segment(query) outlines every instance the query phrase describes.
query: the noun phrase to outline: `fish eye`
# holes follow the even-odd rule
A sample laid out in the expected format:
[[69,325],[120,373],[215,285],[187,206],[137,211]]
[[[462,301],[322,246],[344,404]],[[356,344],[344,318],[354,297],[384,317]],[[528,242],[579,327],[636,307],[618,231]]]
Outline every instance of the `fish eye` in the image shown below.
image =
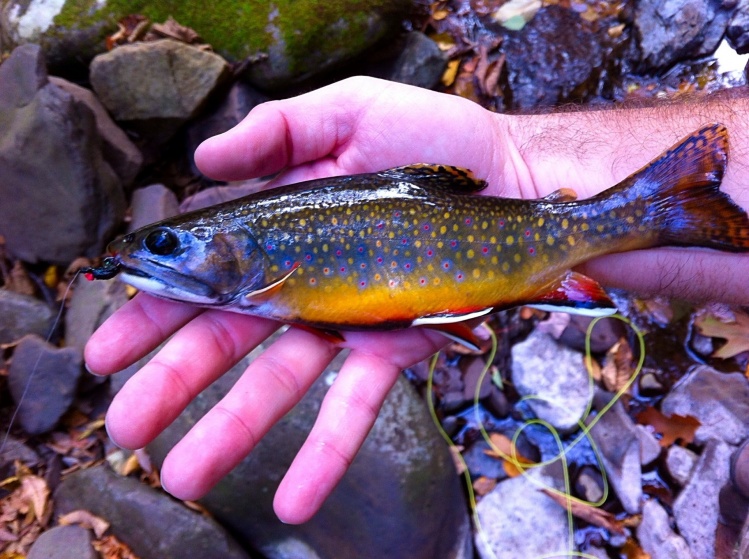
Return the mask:
[[179,245],[178,239],[175,233],[167,229],[158,229],[148,234],[144,240],[144,244],[147,250],[156,255],[165,256],[172,254],[176,251]]

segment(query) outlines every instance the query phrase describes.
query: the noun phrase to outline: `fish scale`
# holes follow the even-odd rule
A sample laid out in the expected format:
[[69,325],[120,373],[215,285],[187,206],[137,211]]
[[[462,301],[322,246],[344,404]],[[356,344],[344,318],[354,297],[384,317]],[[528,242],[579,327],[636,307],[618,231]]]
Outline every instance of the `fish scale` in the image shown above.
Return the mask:
[[576,266],[599,255],[658,246],[698,246],[730,251],[749,251],[749,217],[718,189],[727,164],[727,130],[717,123],[694,133],[622,182],[591,198],[576,201],[574,192],[565,188],[537,201],[474,195],[487,185],[466,170],[449,166],[419,164],[373,173],[315,180],[274,189],[156,223],[114,241],[101,268],[88,269],[92,277],[111,277],[118,273],[130,284],[162,297],[329,329],[383,329],[422,325],[458,333],[456,322],[520,304],[533,304],[545,308],[562,308],[593,315],[614,313],[614,305],[597,282],[571,270]]

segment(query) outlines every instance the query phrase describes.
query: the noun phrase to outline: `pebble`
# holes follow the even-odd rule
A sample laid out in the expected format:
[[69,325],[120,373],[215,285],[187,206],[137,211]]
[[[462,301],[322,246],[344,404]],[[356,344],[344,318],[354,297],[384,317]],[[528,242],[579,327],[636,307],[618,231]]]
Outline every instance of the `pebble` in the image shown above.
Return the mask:
[[142,227],[179,214],[179,203],[177,198],[173,191],[169,189],[162,184],[154,184],[135,190],[132,195],[131,208],[132,219],[126,231],[131,232]]
[[5,289],[0,289],[0,330],[0,344],[12,344],[28,334],[35,334],[41,337],[45,338],[49,335],[56,316],[56,312],[39,299],[26,295],[21,294]]
[[21,339],[14,351],[8,374],[8,382],[11,395],[19,407],[17,419],[24,431],[33,435],[50,431],[72,404],[79,379],[82,373],[82,356],[75,348],[59,348],[48,343],[38,336],[30,335]]
[[673,480],[681,486],[686,485],[689,480],[695,465],[699,457],[693,451],[678,445],[671,445],[668,449],[666,455],[666,467],[669,474]]
[[512,382],[521,396],[529,397],[527,403],[537,417],[548,422],[561,432],[569,432],[576,429],[586,410],[591,397],[588,373],[584,365],[582,355],[556,342],[550,335],[534,331],[526,340],[513,346],[512,351]]
[[27,559],[99,559],[99,555],[92,546],[92,540],[90,531],[80,526],[69,525],[67,526],[56,526],[40,534],[28,552]]
[[439,82],[446,67],[447,59],[434,41],[424,34],[418,31],[411,31],[407,37],[405,47],[396,62],[389,80],[429,89],[434,88]]
[[650,555],[651,559],[689,559],[709,556],[697,556],[693,555],[684,539],[673,531],[669,516],[663,507],[656,500],[652,499],[643,504],[642,519],[637,529],[637,535],[640,545],[644,551]]

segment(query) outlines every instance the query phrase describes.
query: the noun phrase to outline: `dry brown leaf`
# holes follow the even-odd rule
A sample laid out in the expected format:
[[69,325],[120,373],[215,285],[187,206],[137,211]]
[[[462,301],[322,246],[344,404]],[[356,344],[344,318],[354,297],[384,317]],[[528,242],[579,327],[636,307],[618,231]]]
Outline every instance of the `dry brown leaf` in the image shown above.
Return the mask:
[[497,479],[489,478],[485,476],[481,476],[473,482],[473,488],[476,494],[480,496],[483,496],[489,493],[495,488],[497,484]]
[[196,31],[180,24],[170,16],[163,24],[155,23],[146,37],[146,41],[156,38],[169,38],[189,44],[201,43],[202,40]]
[[102,538],[91,543],[95,550],[101,555],[102,559],[138,559],[138,556],[134,554],[128,546],[120,541],[114,535],[109,535]]
[[540,490],[550,497],[561,506],[571,512],[574,516],[594,525],[604,528],[614,533],[620,534],[624,534],[624,529],[621,521],[617,520],[614,515],[602,509],[573,499],[569,499],[559,493],[546,489]]
[[458,70],[460,63],[460,59],[455,59],[448,62],[445,70],[442,76],[441,81],[442,84],[447,87],[451,86],[455,81]]
[[644,425],[650,425],[657,433],[661,435],[659,442],[662,447],[667,447],[672,445],[677,440],[681,440],[684,445],[693,442],[696,430],[701,424],[697,419],[692,416],[683,416],[676,414],[669,416],[664,415],[654,407],[650,406],[635,416],[637,422]]
[[633,366],[633,355],[629,344],[625,338],[621,338],[608,352],[603,366],[601,369],[601,376],[604,386],[608,391],[617,392],[623,388],[629,381],[634,371]]
[[89,511],[85,510],[75,510],[58,518],[59,525],[78,525],[82,527],[93,531],[97,539],[100,539],[109,528],[110,524],[102,518],[95,515]]
[[32,475],[26,475],[21,478],[21,485],[20,489],[24,501],[30,506],[30,510],[37,520],[41,520],[44,518],[50,493],[49,489],[44,479],[38,476]]
[[628,559],[651,559],[651,555],[646,552],[640,547],[638,543],[631,538],[627,538],[625,543],[620,552]]
[[719,338],[726,340],[726,344],[713,353],[712,357],[727,359],[749,350],[749,314],[740,311],[734,312],[735,320],[731,322],[725,322],[710,314],[704,314],[696,317],[694,323],[697,329],[703,336]]
[[520,454],[510,438],[500,433],[493,432],[489,434],[490,443],[492,448],[484,451],[487,455],[495,458],[504,460],[503,464],[503,468],[509,477],[517,477],[523,473],[526,469],[534,464],[534,462]]

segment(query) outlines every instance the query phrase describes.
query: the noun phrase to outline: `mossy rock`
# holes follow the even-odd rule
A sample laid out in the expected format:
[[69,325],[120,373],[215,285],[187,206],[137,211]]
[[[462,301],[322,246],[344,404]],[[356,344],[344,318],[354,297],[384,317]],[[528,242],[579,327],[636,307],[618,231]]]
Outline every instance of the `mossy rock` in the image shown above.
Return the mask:
[[257,0],[241,1],[219,0],[209,4],[166,0],[155,2],[139,0],[68,0],[59,3],[42,0],[2,0],[2,11],[5,15],[0,20],[0,47],[6,51],[19,43],[40,42],[44,47],[51,64],[64,67],[74,60],[87,62],[96,54],[104,50],[104,37],[116,31],[118,19],[130,14],[141,14],[155,22],[164,22],[170,15],[181,24],[192,28],[219,53],[233,61],[240,61],[251,57],[259,61],[252,65],[248,74],[251,81],[261,87],[271,89],[293,84],[355,56],[398,27],[401,18],[412,4],[411,0],[276,0],[272,2]]

